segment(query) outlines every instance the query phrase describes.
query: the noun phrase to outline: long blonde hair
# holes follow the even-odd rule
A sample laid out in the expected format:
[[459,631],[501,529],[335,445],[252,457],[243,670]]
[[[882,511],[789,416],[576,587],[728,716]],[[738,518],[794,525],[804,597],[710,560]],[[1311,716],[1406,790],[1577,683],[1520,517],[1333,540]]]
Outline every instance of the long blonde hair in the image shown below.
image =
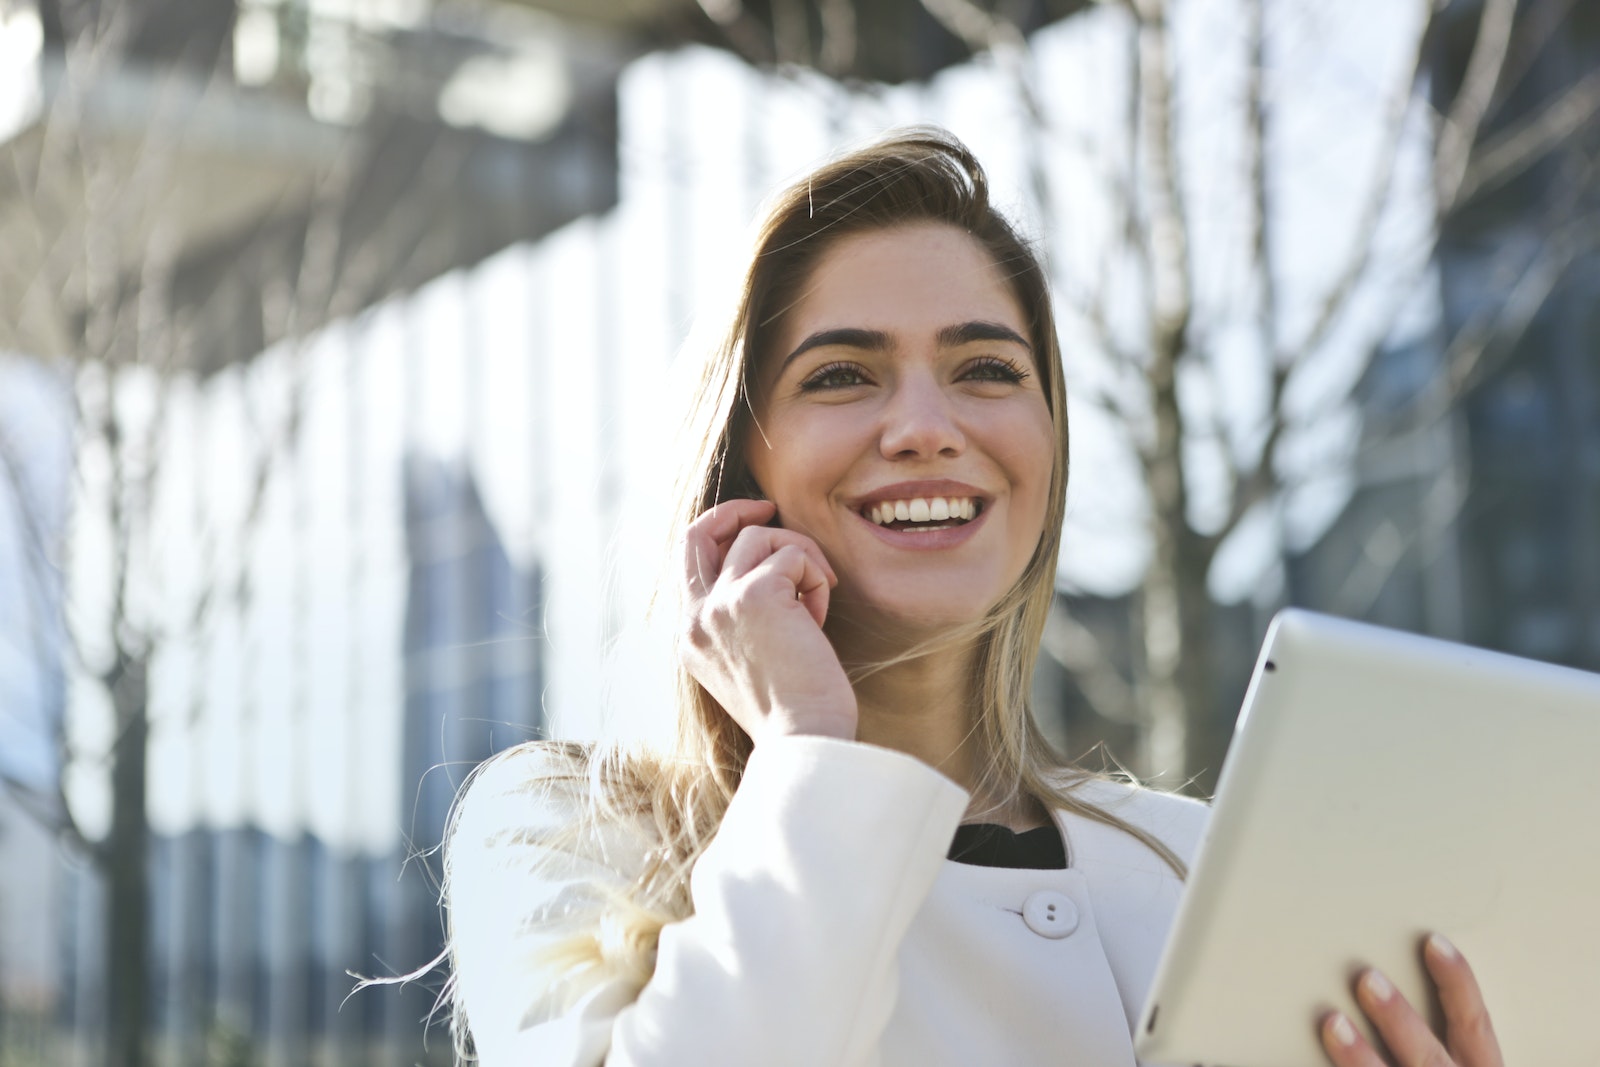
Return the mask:
[[[968,148],[942,129],[916,128],[898,132],[830,161],[776,195],[765,214],[726,335],[706,352],[688,422],[693,457],[677,485],[676,532],[724,498],[748,495],[752,484],[742,454],[752,423],[751,399],[758,371],[780,320],[823,254],[841,237],[920,221],[957,226],[984,246],[1007,279],[1027,319],[1035,360],[1056,429],[1056,454],[1043,533],[1019,581],[985,617],[949,640],[971,641],[977,649],[972,726],[979,773],[974,794],[1003,804],[1024,795],[1126,831],[1154,851],[1181,876],[1184,864],[1153,835],[1076,796],[1076,786],[1096,776],[1071,765],[1047,743],[1030,710],[1030,683],[1054,589],[1068,471],[1068,426],[1059,350],[1045,271],[1037,255],[991,204],[985,173]],[[744,770],[753,742],[682,667],[677,670],[676,735],[667,750],[546,744],[538,761],[540,781],[527,786],[576,798],[579,818],[546,842],[551,850],[579,848],[611,827],[633,826],[648,843],[647,859],[624,891],[597,895],[592,916],[569,916],[571,933],[545,956],[552,978],[575,997],[599,982],[621,979],[640,987],[652,974],[656,941],[662,926],[690,914],[689,874],[715,834]],[[919,647],[897,660],[927,653]]]

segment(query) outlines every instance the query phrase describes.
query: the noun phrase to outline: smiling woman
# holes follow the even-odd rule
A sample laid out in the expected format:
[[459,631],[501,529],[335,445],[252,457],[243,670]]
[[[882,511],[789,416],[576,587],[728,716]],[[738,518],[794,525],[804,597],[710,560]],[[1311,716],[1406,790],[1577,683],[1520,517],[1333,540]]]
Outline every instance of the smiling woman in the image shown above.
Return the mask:
[[776,350],[789,354],[758,376],[752,433],[743,448],[754,484],[776,505],[782,526],[810,536],[841,578],[826,629],[847,665],[893,654],[884,641],[902,645],[936,636],[940,628],[983,618],[1017,581],[1042,539],[1056,459],[1056,428],[1026,334],[1029,320],[988,250],[960,229],[944,222],[913,222],[835,239],[775,331]]
[[1068,468],[1065,396],[1047,285],[1039,260],[990,205],[983,172],[966,148],[940,130],[910,130],[834,160],[778,195],[759,234],[737,312],[723,342],[705,354],[680,492],[678,559],[670,580],[680,615],[676,743],[667,751],[534,743],[492,759],[467,783],[448,845],[446,871],[458,1032],[484,1064],[941,1064],[1074,1062],[1089,1067],[1135,1064],[1131,1034],[1206,814],[1200,803],[1097,777],[1067,764],[1045,744],[1029,710],[1029,684],[1053,591]]

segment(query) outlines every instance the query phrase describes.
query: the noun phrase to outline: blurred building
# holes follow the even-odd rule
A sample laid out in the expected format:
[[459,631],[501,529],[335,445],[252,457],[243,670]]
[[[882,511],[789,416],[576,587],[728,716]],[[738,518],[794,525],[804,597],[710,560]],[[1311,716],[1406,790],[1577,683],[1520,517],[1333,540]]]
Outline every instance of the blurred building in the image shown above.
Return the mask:
[[[48,276],[49,239],[80,239],[88,185],[113,176],[125,199],[100,235],[125,288],[141,285],[139,257],[159,221],[177,253],[166,288],[187,329],[179,357],[196,380],[217,386],[294,330],[304,334],[616,203],[616,81],[632,43],[512,7],[436,17],[431,4],[178,3],[0,5],[0,53],[9,62],[36,32],[28,106],[0,135],[9,162],[39,166],[38,196],[1,195],[0,349],[50,356],[82,311]],[[450,1041],[422,1031],[439,977],[347,1000],[354,972],[389,977],[434,958],[442,945],[435,855],[455,783],[494,746],[526,738],[536,726],[541,690],[537,576],[513,567],[466,474],[422,461],[393,469],[400,500],[396,545],[410,563],[392,653],[370,654],[385,627],[352,636],[335,655],[367,646],[369,664],[405,663],[395,689],[393,764],[378,777],[389,844],[320,837],[303,767],[283,764],[281,780],[261,781],[244,757],[244,794],[288,796],[275,826],[246,810],[209,811],[203,798],[157,821],[150,849],[152,924],[150,1023],[166,1063],[447,1062]],[[0,854],[8,868],[0,911],[0,1060],[34,1047],[22,1027],[55,1015],[75,1034],[68,1060],[90,1062],[114,990],[104,976],[105,898],[92,868],[77,858],[58,865],[56,841],[8,798],[0,808]],[[312,690],[309,638],[283,647],[259,637],[179,649],[152,701],[212,710],[218,694],[202,674],[242,650],[251,678],[222,700],[276,718]],[[34,693],[9,692],[49,721],[0,725],[5,774],[53,799],[58,767],[33,774],[33,749],[54,753],[51,729],[66,703],[58,658],[25,675]],[[320,627],[307,551],[293,549],[260,573],[268,604],[294,585],[289,629]],[[335,249],[322,268],[330,290],[294,292],[319,240]],[[335,507],[346,520],[363,504],[374,523],[393,492],[352,493]],[[297,678],[292,702],[253,701],[262,675]],[[175,771],[200,783],[219,768],[192,743]],[[65,121],[93,150],[53,171]],[[303,730],[308,747],[350,732],[348,715]],[[393,575],[369,555],[365,578],[342,577],[351,597]],[[189,441],[167,468],[216,460],[203,442]],[[357,735],[348,788],[369,808]],[[137,179],[152,156],[164,173],[147,204]],[[361,694],[381,706],[384,687],[350,680],[334,698]],[[258,634],[274,626],[244,608],[232,622]],[[27,296],[39,286],[69,298],[59,306]],[[292,291],[274,307],[263,301],[283,288],[286,266]],[[8,560],[4,576],[28,575]],[[347,449],[358,478],[359,447]],[[4,635],[27,634],[25,618]]]
[[[0,1017],[0,1064],[47,1055],[62,974],[59,939],[63,879],[58,868],[58,840],[49,825],[59,812],[60,755],[55,741],[67,702],[67,665],[62,654],[61,574],[50,565],[47,546],[59,537],[67,519],[67,400],[59,375],[0,354],[0,448],[8,467],[0,477],[0,872]],[[31,447],[19,453],[13,441],[27,440]]]
[[[541,645],[529,632],[539,614],[538,577],[514,569],[467,474],[417,459],[407,471],[407,541],[411,566],[405,630],[406,683],[401,804],[393,822],[409,829],[400,848],[377,855],[332,845],[307,832],[288,838],[253,827],[195,830],[157,838],[152,855],[154,1032],[170,1063],[225,1063],[229,1054],[283,1064],[449,1063],[448,1011],[427,1032],[420,1024],[434,1009],[444,974],[429,972],[402,986],[380,986],[352,995],[351,970],[386,979],[435,958],[443,951],[437,846],[457,785],[478,760],[537,733],[542,685]],[[90,869],[78,861],[68,866],[63,1020],[78,1034],[95,1033],[105,984],[98,947],[104,932],[100,893]]]
[[[391,889],[383,948],[373,959],[422,962],[438,958],[445,948],[439,894],[443,871],[438,850],[458,787],[476,765],[496,751],[545,734],[542,701],[546,682],[543,602],[538,568],[525,572],[513,566],[468,471],[418,457],[407,462],[407,544],[411,568],[404,637],[406,673],[401,809],[396,815],[409,843],[398,884]],[[442,967],[382,1011],[396,1021],[390,1036],[398,1043],[415,1031],[411,1019],[428,1017],[445,976]],[[445,1011],[430,1040],[433,1059],[451,1048]],[[381,994],[375,989],[360,996],[370,1002]],[[329,953],[329,962],[350,957]]]
[[[39,4],[38,105],[4,145],[25,162],[49,157],[49,121],[66,109],[112,174],[128,179],[151,144],[170,153],[171,187],[109,235],[125,285],[136,291],[154,216],[177,204],[170,295],[188,330],[178,356],[191,384],[173,404],[167,471],[184,472],[160,516],[180,588],[205,558],[219,482],[242,480],[252,420],[301,387],[310,398],[256,526],[221,529],[242,547],[250,594],[223,600],[203,633],[173,638],[154,664],[152,778],[150,1025],[164,1063],[331,1064],[446,1062],[449,1037],[425,1026],[442,975],[354,995],[347,972],[391,977],[425,965],[441,948],[437,847],[456,786],[481,757],[546,729],[592,735],[610,699],[648,715],[667,713],[641,672],[625,671],[608,694],[601,665],[632,596],[650,580],[665,545],[633,541],[622,508],[662,490],[646,460],[661,453],[665,368],[763,193],[836,143],[923,113],[949,92],[914,82],[891,96],[754,68],[729,53],[814,64],[825,43],[835,73],[892,82],[929,77],[970,53],[914,0],[861,7],[863,21],[843,37],[816,4],[745,8],[744,21],[713,22],[699,4],[576,5],[565,23],[529,4],[436,13],[430,4],[204,4],[154,0],[117,8],[121,37],[92,80],[68,78],[73,43],[110,5]],[[104,974],[105,894],[90,865],[69,858],[59,877],[60,973],[41,972],[40,1003],[71,1030],[68,1062],[92,1063],[115,991]],[[30,226],[81,236],[84,188],[68,184],[47,201],[0,200],[7,269],[43,276]],[[0,347],[45,355],[84,308],[8,305],[0,292]],[[1001,174],[1014,132],[994,124],[972,137]],[[1037,4],[1030,27],[1078,7]],[[608,558],[621,556],[624,591],[607,582]],[[651,52],[690,39],[713,47]]]
[[25,876],[8,875],[0,892],[0,1056],[44,1056],[57,1009],[61,972],[59,936],[62,914],[59,907],[61,878],[57,869],[57,846],[52,834],[42,825],[36,814],[17,804],[7,792],[0,792],[0,870],[29,873]]

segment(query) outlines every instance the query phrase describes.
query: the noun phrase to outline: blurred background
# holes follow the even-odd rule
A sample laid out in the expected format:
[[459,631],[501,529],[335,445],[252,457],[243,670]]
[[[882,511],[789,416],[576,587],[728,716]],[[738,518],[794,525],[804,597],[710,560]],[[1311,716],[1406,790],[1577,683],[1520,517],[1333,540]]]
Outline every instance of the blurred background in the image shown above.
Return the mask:
[[[996,198],[1038,243],[1055,276],[1075,446],[1059,594],[1036,681],[1038,718],[1065,751],[1204,794],[1214,780],[1266,621],[1288,603],[1600,670],[1600,6],[1575,0],[339,0],[0,0],[0,1000],[0,1064],[400,1065],[450,1063],[450,1038],[431,1008],[442,982],[437,846],[457,783],[490,752],[536,736],[593,737],[611,721],[658,722],[670,711],[635,626],[663,553],[655,512],[672,456],[673,365],[698,311],[725,301],[761,197],[833,151],[901,123],[938,122],[968,141],[989,168]],[[417,981],[351,993],[355,975],[392,976],[422,969]]]

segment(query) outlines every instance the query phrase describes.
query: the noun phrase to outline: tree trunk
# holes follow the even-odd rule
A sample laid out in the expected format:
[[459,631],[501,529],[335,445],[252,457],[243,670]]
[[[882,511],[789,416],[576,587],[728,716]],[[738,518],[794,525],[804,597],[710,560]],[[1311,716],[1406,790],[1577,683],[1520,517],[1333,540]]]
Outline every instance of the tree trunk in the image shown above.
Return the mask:
[[111,757],[112,816],[110,834],[105,844],[103,869],[106,881],[106,976],[108,1032],[107,1067],[144,1067],[148,1060],[146,1042],[150,899],[148,879],[149,829],[147,814],[147,760],[148,742],[147,657],[121,652],[107,679],[118,730]]
[[1185,525],[1179,531],[1176,558],[1176,581],[1181,652],[1176,670],[1178,682],[1188,699],[1184,762],[1186,774],[1206,796],[1213,791],[1230,736],[1229,723],[1218,698],[1215,664],[1215,628],[1220,623],[1206,583],[1213,554],[1207,542]]
[[1161,516],[1159,512],[1152,529],[1153,553],[1141,591],[1139,603],[1145,650],[1145,701],[1148,723],[1143,761],[1145,774],[1159,777],[1170,787],[1194,778],[1206,793],[1213,787],[1228,737],[1218,718],[1214,676],[1212,630],[1215,622],[1205,580],[1211,556],[1205,541],[1171,516]]
[[1206,581],[1214,549],[1208,540],[1192,530],[1188,522],[1187,482],[1182,453],[1184,422],[1177,398],[1175,367],[1183,341],[1179,333],[1158,334],[1151,377],[1155,438],[1145,461],[1145,475],[1150,494],[1152,553],[1141,590],[1140,609],[1145,651],[1145,704],[1148,718],[1143,771],[1173,787],[1199,774],[1203,789],[1214,783],[1219,763],[1213,670],[1212,627],[1215,621]]
[[1139,22],[1137,76],[1141,140],[1150,174],[1148,193],[1149,232],[1145,252],[1149,285],[1149,364],[1147,371],[1154,431],[1142,457],[1151,508],[1152,554],[1139,599],[1144,641],[1144,700],[1147,718],[1142,771],[1176,786],[1194,772],[1192,738],[1210,700],[1210,616],[1206,585],[1210,547],[1189,528],[1187,484],[1183,461],[1185,422],[1177,391],[1178,364],[1189,351],[1193,297],[1187,216],[1182,194],[1174,121],[1174,92],[1165,0],[1137,0],[1134,7]]
[[1152,553],[1140,592],[1139,608],[1143,634],[1143,699],[1146,722],[1141,756],[1142,774],[1174,784],[1185,776],[1189,698],[1177,675],[1183,652],[1176,575],[1174,538],[1166,523],[1157,515],[1151,523]]

